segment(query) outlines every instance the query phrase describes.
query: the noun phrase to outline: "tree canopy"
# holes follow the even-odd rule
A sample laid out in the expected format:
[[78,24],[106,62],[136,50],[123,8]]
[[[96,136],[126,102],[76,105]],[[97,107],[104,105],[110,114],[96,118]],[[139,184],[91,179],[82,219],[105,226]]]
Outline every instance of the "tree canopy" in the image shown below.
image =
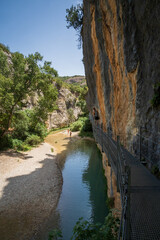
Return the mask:
[[43,57],[37,52],[35,54],[31,54],[26,57],[18,52],[12,53],[10,60],[7,53],[0,49],[0,137],[4,136],[8,129],[12,127],[14,128],[14,123],[19,116],[20,112],[26,108],[30,104],[32,98],[36,99],[35,103],[32,109],[34,112],[34,127],[41,122],[45,122],[47,118],[49,112],[53,111],[56,106],[55,102],[58,94],[57,90],[54,86],[53,81],[53,77],[58,76],[57,71],[51,67],[51,62],[44,62],[44,64],[41,68],[37,64],[42,61]]
[[79,49],[81,46],[81,41],[82,37],[81,37],[83,21],[83,4],[78,4],[75,6],[72,5],[69,9],[66,9],[67,16],[66,14],[67,29],[68,28],[73,27],[77,32],[78,33]]
[[76,31],[82,30],[81,29],[83,22],[83,5],[81,4],[79,4],[75,6],[72,5],[70,8],[71,9],[66,9],[66,13],[67,13],[66,17],[67,25],[68,23],[67,28],[73,27]]

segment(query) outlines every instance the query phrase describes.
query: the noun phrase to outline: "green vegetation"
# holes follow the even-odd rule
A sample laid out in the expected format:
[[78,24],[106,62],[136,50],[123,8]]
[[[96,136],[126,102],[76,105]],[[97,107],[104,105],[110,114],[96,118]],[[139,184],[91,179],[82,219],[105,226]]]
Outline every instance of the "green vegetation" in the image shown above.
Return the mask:
[[0,49],[7,53],[10,53],[9,47],[4,45],[5,44],[0,43]]
[[[72,82],[72,76],[70,82],[67,82],[69,77],[59,77],[57,71],[51,67],[51,62],[44,61],[43,66],[42,63],[43,58],[39,53],[31,54],[26,57],[24,55],[17,52],[13,53],[10,52],[8,47],[6,47],[2,44],[0,44],[0,150],[6,148],[12,148],[25,151],[38,144],[44,139],[47,134],[46,121],[48,118],[48,113],[50,113],[57,109],[56,101],[58,96],[58,92],[61,87],[66,88],[76,95],[76,105],[80,107],[82,111],[82,116],[86,116],[88,112],[85,99],[87,94],[88,89],[85,83],[85,79]],[[68,109],[69,123],[72,123],[75,119],[72,108]],[[86,130],[82,131],[87,134]],[[81,123],[81,128],[84,126]]]
[[67,25],[68,23],[67,28],[73,27],[77,32],[78,34],[79,47],[81,47],[81,39],[82,39],[81,37],[83,21],[83,4],[79,4],[75,6],[72,5],[70,8],[71,9],[66,9],[66,13],[67,13],[66,17]]
[[61,127],[52,129],[47,133],[50,134],[57,133],[62,131],[63,130],[69,129],[68,128],[69,126],[65,127]]
[[111,210],[114,206],[114,204],[115,198],[113,197],[108,197],[107,200],[107,205]]
[[49,233],[48,240],[57,240],[62,239],[62,232],[60,230],[56,229],[55,229]]
[[158,178],[160,178],[160,173],[159,169],[157,165],[153,165],[151,170],[152,174],[153,174]]
[[159,107],[160,105],[160,83],[158,83],[154,85],[154,95],[152,99],[151,100],[151,105],[155,108]]
[[[63,87],[63,88],[67,88],[71,93],[75,94],[77,98],[77,102],[76,105],[80,107],[82,112],[83,117],[84,116],[88,115],[88,110],[86,104],[86,98],[88,90],[88,88],[85,83],[85,79],[82,81],[83,85],[82,85],[79,83],[68,83],[65,81],[69,78],[67,77],[54,77],[54,82],[56,83],[56,87],[59,89]],[[70,112],[70,109],[68,113],[70,119],[70,123],[74,121],[75,119],[73,117],[73,112]]]
[[68,114],[69,123],[76,121],[75,120],[74,114],[73,113],[73,109],[71,108],[69,108],[67,112]]
[[[73,229],[73,234],[71,238],[71,240],[105,240],[107,239],[112,240],[116,240],[118,237],[118,232],[120,223],[119,218],[115,217],[113,213],[113,211],[110,211],[108,215],[105,219],[105,221],[103,225],[102,225],[98,223],[94,224],[87,221],[83,221],[83,218],[80,218],[77,222]],[[48,240],[61,239],[62,239],[62,235],[61,231],[57,230],[55,230],[51,233],[50,234]]]
[[88,117],[80,117],[77,121],[71,124],[70,127],[71,131],[80,131],[79,136],[84,137],[91,137],[93,138],[92,126]]
[[[37,65],[42,61],[43,57],[39,53],[31,54],[27,57],[17,52],[11,54],[10,62],[2,46],[0,49],[0,144],[0,149],[8,147],[12,147],[18,150],[28,150],[30,145],[36,145],[43,140],[47,133],[45,125],[49,112],[52,112],[56,107],[56,101],[58,94],[57,88],[53,85],[54,77],[58,75],[57,71],[51,67],[51,62],[44,62],[43,66]],[[32,104],[32,109],[28,109],[26,108]],[[31,102],[34,98],[34,103]]]
[[73,235],[71,239],[84,240],[100,240],[98,239],[104,240],[108,239],[112,240],[116,240],[118,236],[119,224],[119,218],[116,218],[111,211],[110,212],[106,218],[104,224],[102,225],[98,223],[94,224],[90,223],[87,221],[81,221],[84,219],[80,218],[79,220],[76,224],[73,230]]
[[83,22],[83,5],[81,4],[76,5],[78,6],[73,6],[73,5],[69,8],[71,9],[66,9],[66,13],[67,13],[66,17],[67,25],[68,23],[67,28],[73,27],[76,31],[79,31],[81,29]]

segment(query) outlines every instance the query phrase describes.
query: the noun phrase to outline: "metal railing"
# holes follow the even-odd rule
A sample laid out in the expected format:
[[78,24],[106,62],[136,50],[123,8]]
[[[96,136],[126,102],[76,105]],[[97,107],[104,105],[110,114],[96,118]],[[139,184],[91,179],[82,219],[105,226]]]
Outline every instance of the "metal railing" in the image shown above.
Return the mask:
[[90,121],[92,122],[93,130],[94,137],[97,143],[101,146],[102,150],[103,153],[104,151],[112,168],[115,174],[117,181],[117,189],[120,193],[121,199],[121,203],[122,209],[121,213],[120,226],[119,230],[118,239],[120,239],[124,240],[129,239],[128,235],[129,223],[129,193],[128,189],[129,183],[129,166],[127,166],[125,158],[119,139],[119,137],[117,137],[117,141],[113,140],[111,136],[108,133],[104,132],[100,125],[96,122],[90,114]]

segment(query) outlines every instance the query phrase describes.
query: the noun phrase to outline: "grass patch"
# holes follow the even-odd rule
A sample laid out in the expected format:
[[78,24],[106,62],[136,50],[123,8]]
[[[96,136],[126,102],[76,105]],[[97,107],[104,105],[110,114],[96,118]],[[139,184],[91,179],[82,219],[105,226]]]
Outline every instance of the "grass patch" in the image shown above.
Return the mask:
[[70,127],[68,125],[67,127],[59,128],[51,129],[48,133],[47,135],[53,134],[63,131],[61,130],[66,130]]

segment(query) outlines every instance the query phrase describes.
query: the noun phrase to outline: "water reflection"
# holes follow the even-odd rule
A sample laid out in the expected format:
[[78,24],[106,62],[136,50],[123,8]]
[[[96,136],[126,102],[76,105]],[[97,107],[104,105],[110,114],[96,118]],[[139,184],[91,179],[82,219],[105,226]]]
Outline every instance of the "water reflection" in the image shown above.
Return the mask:
[[101,155],[94,142],[89,141],[85,140],[78,140],[80,141],[73,142],[69,145],[69,149],[66,154],[65,163],[63,169],[63,187],[62,192],[57,209],[60,215],[60,224],[62,231],[64,240],[69,240],[72,234],[72,230],[77,220],[82,216],[85,220],[89,220],[93,222],[99,222],[103,223],[104,219],[108,212],[106,204],[106,180],[103,174],[102,162]]
[[90,186],[90,202],[92,202],[92,217],[91,215],[92,220],[94,223],[98,222],[102,223],[104,222],[104,218],[107,214],[108,213],[108,209],[106,205],[106,197],[107,192],[106,179],[103,173],[102,163],[102,159],[100,151],[98,151],[98,149],[94,147],[93,148],[90,157],[88,167],[85,171],[83,175],[83,181]]

